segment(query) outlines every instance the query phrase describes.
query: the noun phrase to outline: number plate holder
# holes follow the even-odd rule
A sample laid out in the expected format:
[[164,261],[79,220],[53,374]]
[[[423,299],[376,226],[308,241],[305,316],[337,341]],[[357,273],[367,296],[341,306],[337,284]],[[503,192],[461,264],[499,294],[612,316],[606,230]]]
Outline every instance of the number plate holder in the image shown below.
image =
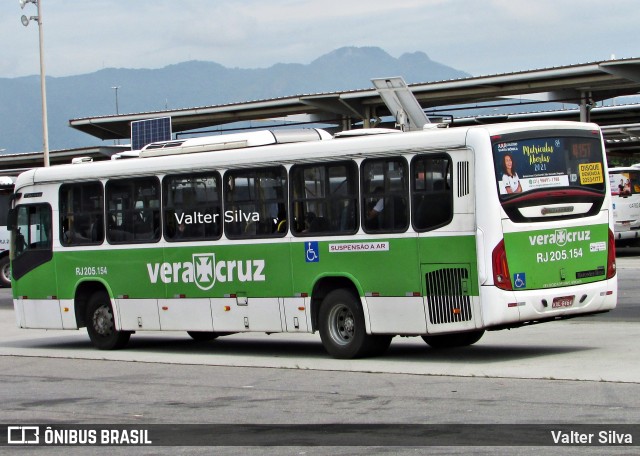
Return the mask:
[[553,299],[552,304],[552,308],[561,308],[572,307],[574,302],[575,296],[564,296],[562,297],[557,297]]

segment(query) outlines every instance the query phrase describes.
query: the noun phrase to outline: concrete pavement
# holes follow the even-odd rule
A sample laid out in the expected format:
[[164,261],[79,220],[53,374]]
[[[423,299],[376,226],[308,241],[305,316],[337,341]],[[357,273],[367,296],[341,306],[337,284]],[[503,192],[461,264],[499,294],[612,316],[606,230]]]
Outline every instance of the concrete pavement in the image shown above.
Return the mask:
[[474,346],[461,349],[435,350],[429,347],[419,338],[395,338],[388,352],[382,357],[357,360],[334,360],[324,352],[318,335],[304,334],[237,334],[206,343],[194,343],[186,333],[148,332],[134,334],[127,348],[116,351],[100,351],[93,348],[84,329],[77,331],[22,330],[16,327],[13,309],[0,309],[0,356],[16,356],[127,361],[131,362],[254,367],[364,372],[399,373],[422,375],[448,375],[469,377],[555,379],[640,383],[640,352],[638,345],[640,334],[640,323],[594,321],[589,318],[547,323],[519,329],[489,332]]

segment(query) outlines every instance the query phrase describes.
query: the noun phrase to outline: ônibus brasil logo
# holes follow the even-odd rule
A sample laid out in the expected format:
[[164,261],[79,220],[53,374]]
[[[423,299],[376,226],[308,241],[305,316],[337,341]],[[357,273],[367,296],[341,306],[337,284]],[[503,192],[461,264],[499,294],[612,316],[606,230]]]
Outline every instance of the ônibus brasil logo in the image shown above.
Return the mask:
[[569,231],[566,229],[558,229],[549,234],[531,235],[529,237],[530,245],[541,245],[554,244],[561,247],[569,243],[580,241],[590,241],[591,232],[589,230]]
[[195,283],[197,287],[204,291],[209,290],[218,282],[232,282],[236,281],[245,282],[266,280],[264,273],[265,260],[261,259],[245,260],[230,260],[216,261],[215,253],[201,253],[192,255],[192,261],[182,262],[146,263],[151,284],[158,283],[158,279],[164,284],[177,283]]

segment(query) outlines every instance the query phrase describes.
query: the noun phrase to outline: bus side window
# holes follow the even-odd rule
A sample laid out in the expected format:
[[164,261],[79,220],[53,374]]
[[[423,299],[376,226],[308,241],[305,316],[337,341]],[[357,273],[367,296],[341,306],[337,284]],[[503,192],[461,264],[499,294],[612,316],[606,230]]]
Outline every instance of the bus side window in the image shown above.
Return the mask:
[[443,226],[450,222],[453,216],[453,207],[451,177],[451,162],[449,158],[441,155],[435,156],[419,155],[414,158],[411,165],[412,177],[412,221],[415,231],[427,231]]
[[408,175],[406,161],[402,158],[373,159],[365,160],[361,166],[362,200],[362,217],[364,230],[369,233],[401,232],[406,230],[408,226]]
[[287,184],[287,175],[285,167],[278,167],[228,171],[224,176],[225,188],[224,223],[224,230],[227,238],[272,237],[283,237],[287,231],[287,212],[286,208]]
[[194,240],[211,240],[220,239],[222,232],[222,217],[221,210],[222,198],[221,179],[218,172],[209,173],[185,174],[166,176],[163,180],[163,206],[165,238],[169,241],[176,242]]
[[358,227],[358,184],[357,165],[353,162],[337,162],[309,165],[297,165],[292,168],[290,173],[292,182],[291,189],[292,210],[294,219],[292,226],[293,235],[301,236],[323,234],[329,235],[352,234],[356,232]]
[[101,182],[87,182],[89,183],[67,184],[61,185],[59,192],[60,222],[60,243],[65,246],[73,246],[91,244],[102,244],[104,237],[103,217],[104,207],[103,188]]
[[116,179],[108,181],[106,185],[107,217],[107,240],[111,243],[133,243],[156,242],[160,239],[160,185],[158,179],[154,177],[142,177],[129,179]]

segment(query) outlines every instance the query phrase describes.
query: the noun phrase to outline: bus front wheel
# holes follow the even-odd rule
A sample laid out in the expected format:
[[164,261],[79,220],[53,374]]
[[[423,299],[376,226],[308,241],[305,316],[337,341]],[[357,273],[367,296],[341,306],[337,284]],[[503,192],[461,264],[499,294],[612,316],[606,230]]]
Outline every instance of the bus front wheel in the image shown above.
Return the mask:
[[437,349],[461,347],[472,345],[479,341],[484,334],[485,330],[477,330],[479,331],[474,331],[459,333],[428,336],[422,336],[422,339],[430,346]]
[[321,305],[319,316],[319,331],[323,345],[327,352],[335,358],[348,359],[381,354],[389,347],[392,337],[387,335],[370,335],[366,333],[364,315],[357,297],[349,291],[344,289],[338,289],[330,292],[324,299]]
[[105,291],[98,291],[92,295],[89,299],[87,307],[86,322],[87,330],[91,341],[95,347],[101,350],[108,350],[123,348],[129,340],[131,333],[129,332],[116,330],[113,310],[109,296]]

